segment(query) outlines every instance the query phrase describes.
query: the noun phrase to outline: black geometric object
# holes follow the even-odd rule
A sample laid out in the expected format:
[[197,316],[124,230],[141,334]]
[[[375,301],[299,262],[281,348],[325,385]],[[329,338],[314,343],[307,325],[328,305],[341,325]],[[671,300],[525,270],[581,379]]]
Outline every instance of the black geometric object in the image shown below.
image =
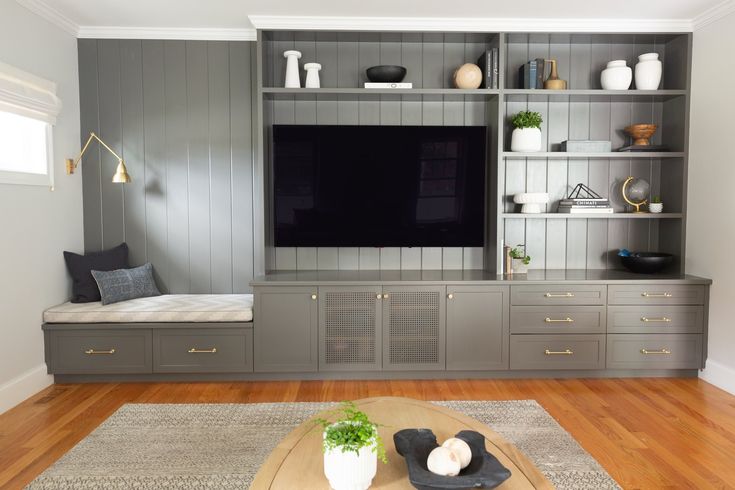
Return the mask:
[[668,151],[668,147],[661,145],[632,145],[628,146],[622,147],[617,150],[619,152],[664,152]]
[[394,434],[393,438],[397,452],[405,458],[408,469],[410,483],[419,490],[460,490],[476,488],[495,488],[511,477],[511,472],[500,463],[497,458],[485,450],[485,439],[483,435],[477,432],[469,430],[460,431],[455,437],[464,440],[471,447],[472,457],[470,464],[456,476],[442,476],[430,472],[427,467],[427,461],[430,451],[439,446],[433,432],[429,429],[404,429]]
[[[598,194],[594,191],[582,183],[578,183],[574,188],[568,196],[567,199],[580,199],[585,200],[604,199]],[[584,195],[581,194],[584,193]]]
[[400,83],[404,78],[407,72],[406,68],[402,66],[392,65],[379,65],[368,68],[366,71],[367,78],[374,83]]
[[633,253],[628,256],[620,256],[623,266],[632,272],[646,274],[653,274],[659,272],[673,261],[673,255],[665,253],[645,252]]

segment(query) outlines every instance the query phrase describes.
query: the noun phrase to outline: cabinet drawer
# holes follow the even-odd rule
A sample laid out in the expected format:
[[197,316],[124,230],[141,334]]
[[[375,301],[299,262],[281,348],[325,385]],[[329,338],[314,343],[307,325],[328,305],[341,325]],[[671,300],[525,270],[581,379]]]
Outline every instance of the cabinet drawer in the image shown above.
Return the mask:
[[696,334],[613,334],[608,336],[607,369],[696,369],[701,367],[702,345],[702,335]]
[[151,331],[142,329],[130,330],[114,330],[110,329],[90,330],[78,330],[54,331],[49,333],[50,362],[49,369],[52,374],[119,374],[152,373],[151,338]]
[[153,330],[154,372],[166,373],[229,372],[251,372],[253,368],[253,359],[252,328],[205,328],[200,330],[186,329],[169,329]]
[[528,285],[511,287],[511,305],[536,305],[540,306],[551,305],[605,305],[606,289],[606,285],[540,285],[536,286]]
[[511,335],[510,354],[510,365],[512,369],[562,370],[571,369],[603,369],[605,365],[605,335]]
[[608,321],[608,333],[702,333],[703,329],[704,314],[702,306],[610,306],[607,313]]
[[608,304],[613,305],[704,305],[705,286],[699,285],[612,285],[608,287]]
[[605,313],[605,307],[599,306],[514,306],[511,310],[511,333],[516,334],[582,333],[605,333],[606,318]]

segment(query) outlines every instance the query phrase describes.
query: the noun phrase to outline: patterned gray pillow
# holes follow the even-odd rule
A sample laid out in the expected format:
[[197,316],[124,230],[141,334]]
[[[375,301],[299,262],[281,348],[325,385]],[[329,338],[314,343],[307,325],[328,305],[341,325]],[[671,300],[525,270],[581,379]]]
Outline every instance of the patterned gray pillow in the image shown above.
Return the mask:
[[100,292],[102,304],[105,305],[132,299],[162,295],[156,285],[153,275],[153,268],[150,262],[138,267],[129,269],[121,269],[110,271],[100,271],[92,270],[91,273],[98,285]]

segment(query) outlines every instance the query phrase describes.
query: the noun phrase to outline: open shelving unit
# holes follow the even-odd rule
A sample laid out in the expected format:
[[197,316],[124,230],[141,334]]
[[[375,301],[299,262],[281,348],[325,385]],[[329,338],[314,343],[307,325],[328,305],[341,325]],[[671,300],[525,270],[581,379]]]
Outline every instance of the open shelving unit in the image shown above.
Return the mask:
[[[265,271],[294,267],[297,256],[316,257],[311,262],[321,269],[321,259],[335,265],[337,250],[277,250],[272,245],[270,197],[270,129],[277,124],[404,125],[476,125],[488,127],[486,236],[481,262],[464,260],[463,267],[502,271],[502,244],[525,244],[537,269],[620,269],[615,253],[620,249],[669,252],[679,257],[684,256],[691,54],[691,33],[654,34],[391,32],[258,31],[258,93],[262,166],[265,245],[262,258]],[[657,52],[665,67],[660,90],[603,91],[599,75],[609,60],[624,59],[633,68],[639,53]],[[500,55],[499,89],[464,90],[452,88],[452,72],[463,63],[476,61],[485,50],[498,47]],[[542,126],[544,151],[536,153],[510,153],[511,116],[522,109],[540,112],[545,120]],[[568,81],[568,91],[521,89],[517,69],[528,60],[537,58],[557,58],[560,77]],[[611,199],[615,214],[556,214],[557,203],[580,181]],[[301,62],[321,62],[321,89],[283,89],[285,62],[281,52],[292,48],[302,52]],[[651,195],[661,196],[666,212],[658,214],[632,214],[620,194],[620,185],[628,175],[647,179],[651,185]],[[406,82],[413,82],[413,89],[364,89],[366,67],[379,64],[400,64],[407,68]],[[630,143],[622,128],[634,123],[655,123],[660,127],[650,143],[667,147],[670,151],[644,152],[613,151]],[[552,199],[542,214],[522,215],[511,199],[518,192],[548,192]],[[612,140],[612,153],[571,153],[559,151],[561,142],[568,139]],[[383,268],[383,255],[392,256],[404,252],[360,250],[360,254],[376,255],[366,262]],[[478,256],[477,249],[428,253],[440,255]],[[683,261],[678,261],[673,268],[683,272]]]

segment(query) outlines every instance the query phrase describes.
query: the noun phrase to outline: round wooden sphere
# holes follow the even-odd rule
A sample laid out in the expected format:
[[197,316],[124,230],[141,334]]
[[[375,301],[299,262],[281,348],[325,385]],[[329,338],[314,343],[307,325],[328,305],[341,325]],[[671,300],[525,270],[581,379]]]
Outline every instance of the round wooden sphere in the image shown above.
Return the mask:
[[483,76],[482,75],[482,71],[476,64],[466,63],[458,68],[454,73],[453,79],[456,88],[465,89],[478,89],[482,83]]

